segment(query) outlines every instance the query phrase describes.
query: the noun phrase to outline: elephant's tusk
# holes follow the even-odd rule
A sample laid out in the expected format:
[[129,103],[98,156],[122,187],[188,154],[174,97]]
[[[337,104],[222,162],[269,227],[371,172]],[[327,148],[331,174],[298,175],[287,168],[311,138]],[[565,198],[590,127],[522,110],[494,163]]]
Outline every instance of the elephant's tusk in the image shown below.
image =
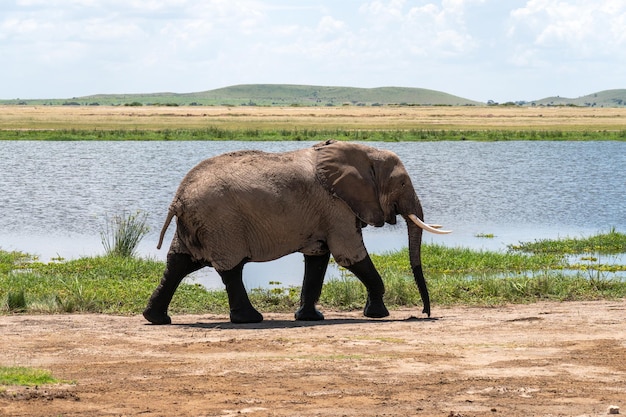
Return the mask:
[[431,225],[427,224],[420,220],[417,216],[413,214],[409,214],[408,217],[419,227],[425,230],[435,234],[448,234],[452,232],[453,231],[445,230],[440,230],[441,225]]

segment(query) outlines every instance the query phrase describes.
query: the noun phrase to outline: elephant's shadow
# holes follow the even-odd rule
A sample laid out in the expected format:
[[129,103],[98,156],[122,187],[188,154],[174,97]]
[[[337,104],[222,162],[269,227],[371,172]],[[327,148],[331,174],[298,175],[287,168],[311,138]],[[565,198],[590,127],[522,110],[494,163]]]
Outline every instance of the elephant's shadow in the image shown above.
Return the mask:
[[185,323],[175,324],[177,326],[192,328],[213,329],[233,329],[248,330],[271,329],[284,329],[310,327],[327,326],[354,324],[362,324],[375,326],[381,324],[395,322],[428,322],[437,321],[439,318],[421,318],[413,317],[401,319],[366,319],[344,318],[327,319],[319,321],[271,320],[270,318],[259,323],[239,324],[232,323],[229,321]]

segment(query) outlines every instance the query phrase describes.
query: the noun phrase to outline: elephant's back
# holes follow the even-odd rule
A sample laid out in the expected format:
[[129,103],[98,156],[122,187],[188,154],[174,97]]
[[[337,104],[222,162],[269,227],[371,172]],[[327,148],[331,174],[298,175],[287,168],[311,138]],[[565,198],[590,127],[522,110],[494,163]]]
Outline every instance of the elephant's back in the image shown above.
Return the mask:
[[266,180],[278,179],[282,176],[300,173],[306,175],[313,172],[314,155],[310,149],[301,150],[279,153],[273,153],[256,150],[246,150],[230,152],[204,160],[199,163],[189,171],[181,183],[181,188],[197,183],[217,186],[225,182],[232,184],[232,182],[259,180],[262,176]]
[[295,194],[301,194],[317,184],[315,178],[315,155],[307,149],[292,152],[274,153],[258,151],[244,151],[227,153],[203,161],[189,172],[179,187],[178,197],[189,205],[200,204],[193,209],[200,210],[200,206],[221,209],[252,205],[257,206],[271,205],[291,198]]
[[213,175],[233,173],[246,165],[253,166],[255,162],[266,158],[271,154],[267,152],[255,150],[241,150],[227,153],[206,159],[200,162],[187,173],[182,182],[181,186],[186,183],[194,181],[204,180]]

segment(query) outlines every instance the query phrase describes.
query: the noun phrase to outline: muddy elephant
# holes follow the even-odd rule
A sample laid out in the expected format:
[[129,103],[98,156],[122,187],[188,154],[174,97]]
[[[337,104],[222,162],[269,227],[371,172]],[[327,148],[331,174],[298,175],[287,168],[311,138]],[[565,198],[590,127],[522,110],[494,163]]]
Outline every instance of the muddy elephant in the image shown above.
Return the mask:
[[230,320],[234,323],[251,323],[263,321],[263,316],[251,305],[242,280],[242,273],[245,263],[270,261],[298,251],[304,255],[305,269],[299,308],[295,314],[296,320],[323,320],[323,314],[316,309],[330,255],[341,266],[352,272],[367,288],[364,316],[381,319],[389,314],[383,302],[384,284],[363,243],[362,228],[368,225],[380,227],[386,223],[395,224],[399,214],[407,221],[410,264],[423,301],[423,313],[430,315],[430,301],[421,263],[420,251],[423,229],[435,233],[448,233],[423,222],[422,208],[406,170],[395,153],[359,144],[329,140],[309,148],[283,153],[269,153],[258,151],[241,151],[224,154],[200,162],[183,179],[170,206],[159,240],[158,249],[162,245],[164,234],[175,215],[177,228],[168,253],[166,268],[160,283],[151,296],[143,315],[152,324],[171,324],[168,307],[176,289],[185,276],[205,266],[211,266],[219,273],[226,288],[230,309]]

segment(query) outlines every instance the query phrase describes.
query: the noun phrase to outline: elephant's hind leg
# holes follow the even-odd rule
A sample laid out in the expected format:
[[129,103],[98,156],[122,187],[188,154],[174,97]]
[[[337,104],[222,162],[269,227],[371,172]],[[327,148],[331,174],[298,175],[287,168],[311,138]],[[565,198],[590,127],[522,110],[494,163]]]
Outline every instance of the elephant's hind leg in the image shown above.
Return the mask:
[[230,309],[230,319],[232,323],[257,323],[263,321],[263,316],[252,306],[243,283],[242,277],[244,262],[241,263],[231,270],[225,271],[218,271],[226,288]]
[[300,300],[300,306],[295,315],[295,320],[310,321],[324,320],[323,314],[315,307],[321,294],[324,278],[330,257],[330,253],[316,256],[310,255],[305,255],[305,271]]
[[160,283],[151,296],[147,306],[143,313],[144,318],[153,324],[161,325],[166,324],[171,324],[171,319],[167,313],[168,308],[176,289],[185,276],[205,266],[203,263],[192,260],[191,256],[187,254],[170,252],[167,256],[167,261],[166,268]]

